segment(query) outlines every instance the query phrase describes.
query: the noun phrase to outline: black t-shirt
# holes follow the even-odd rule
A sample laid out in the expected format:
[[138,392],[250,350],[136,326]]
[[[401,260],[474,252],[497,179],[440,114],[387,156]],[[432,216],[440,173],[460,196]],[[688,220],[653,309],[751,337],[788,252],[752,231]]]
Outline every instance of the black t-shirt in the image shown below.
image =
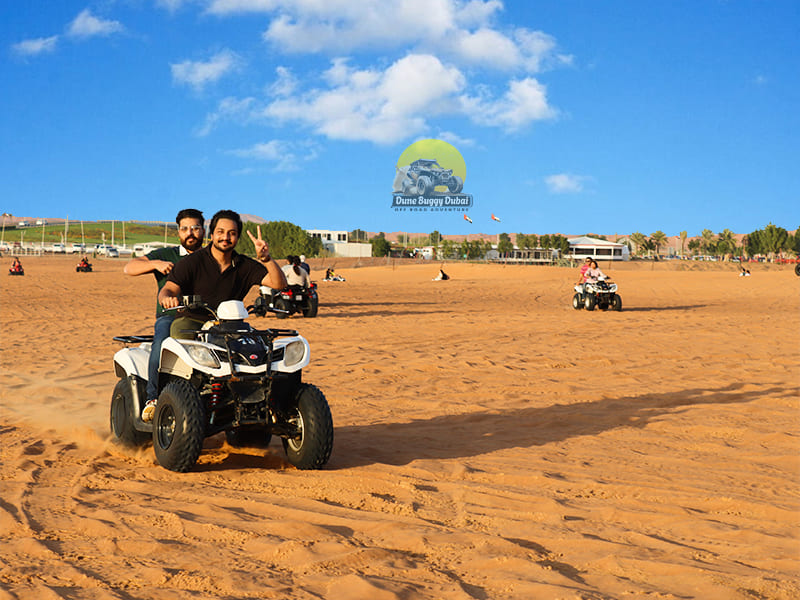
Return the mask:
[[[170,247],[159,248],[150,252],[145,255],[148,260],[159,260],[168,261],[177,264],[183,258],[180,253],[180,246],[172,246]],[[169,277],[156,269],[152,271],[157,283],[159,293]],[[158,317],[166,313],[157,300],[156,305],[156,316]]]
[[228,300],[243,300],[253,285],[259,285],[268,272],[262,263],[233,251],[232,265],[223,272],[219,271],[219,265],[210,252],[213,246],[209,245],[178,261],[166,280],[177,284],[181,289],[182,295],[199,295],[205,303],[215,310],[221,302]]

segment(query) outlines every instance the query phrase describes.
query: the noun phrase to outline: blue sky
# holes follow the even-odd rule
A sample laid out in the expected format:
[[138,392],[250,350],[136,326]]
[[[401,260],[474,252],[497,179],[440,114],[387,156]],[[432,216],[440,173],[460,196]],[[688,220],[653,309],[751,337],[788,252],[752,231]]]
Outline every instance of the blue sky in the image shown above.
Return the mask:
[[[730,229],[743,234],[773,222],[790,230],[800,225],[800,3],[795,0],[677,0],[668,2],[561,0],[100,0],[94,1],[0,0],[0,210],[21,216],[80,219],[171,220],[179,209],[192,206],[210,215],[222,207],[310,228],[456,233],[647,233]],[[397,213],[389,207],[397,157],[415,140],[444,139],[460,150],[468,169],[463,191],[473,195],[472,226],[458,213]]]

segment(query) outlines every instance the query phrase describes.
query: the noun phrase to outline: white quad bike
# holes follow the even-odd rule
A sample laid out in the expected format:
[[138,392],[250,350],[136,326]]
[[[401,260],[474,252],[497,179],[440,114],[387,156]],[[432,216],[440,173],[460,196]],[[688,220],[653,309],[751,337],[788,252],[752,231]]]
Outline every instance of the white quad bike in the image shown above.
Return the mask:
[[597,282],[593,283],[576,284],[574,288],[575,292],[572,301],[573,308],[577,310],[584,308],[588,311],[593,311],[596,307],[602,310],[606,310],[610,308],[616,311],[622,311],[622,302],[621,298],[617,293],[617,284],[609,281],[605,278],[601,277]]
[[113,392],[110,410],[110,426],[113,437],[123,444],[137,446],[152,440],[158,463],[171,471],[186,472],[194,466],[201,452],[204,438],[224,431],[228,442],[233,446],[250,445],[266,446],[274,435],[281,437],[288,461],[299,469],[320,469],[328,462],[333,446],[333,424],[328,401],[318,388],[302,381],[302,369],[310,363],[310,348],[307,340],[293,330],[277,329],[257,330],[244,321],[249,312],[241,301],[222,302],[215,313],[196,297],[184,297],[184,307],[194,312],[204,308],[213,317],[199,329],[185,332],[193,339],[166,338],[162,344],[158,382],[159,396],[152,422],[147,424],[140,418],[144,403],[152,336],[120,336],[112,338],[126,345],[114,355],[115,374],[120,378]]

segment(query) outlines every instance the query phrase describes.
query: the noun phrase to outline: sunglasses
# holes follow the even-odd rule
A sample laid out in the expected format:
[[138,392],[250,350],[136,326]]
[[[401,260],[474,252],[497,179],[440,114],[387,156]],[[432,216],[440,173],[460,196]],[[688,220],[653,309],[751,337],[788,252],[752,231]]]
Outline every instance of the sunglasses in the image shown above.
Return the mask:
[[179,227],[179,231],[183,233],[190,231],[197,233],[203,231],[203,227],[195,225],[196,226],[183,226]]

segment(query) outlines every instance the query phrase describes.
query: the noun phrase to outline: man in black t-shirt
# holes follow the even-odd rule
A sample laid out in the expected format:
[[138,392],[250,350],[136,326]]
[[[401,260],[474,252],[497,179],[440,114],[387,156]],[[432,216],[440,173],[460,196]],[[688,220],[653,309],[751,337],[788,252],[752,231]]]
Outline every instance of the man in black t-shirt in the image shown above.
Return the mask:
[[170,274],[158,297],[160,305],[166,309],[179,306],[183,295],[199,295],[204,302],[215,310],[221,302],[228,300],[243,300],[253,285],[263,285],[281,290],[286,287],[286,279],[278,264],[271,258],[268,245],[261,237],[260,225],[257,229],[258,237],[248,234],[253,242],[258,261],[238,253],[234,249],[241,234],[242,222],[238,213],[228,210],[223,210],[216,213],[212,219],[209,230],[212,244],[178,263]]
[[[201,211],[189,208],[181,210],[176,217],[180,245],[156,249],[141,257],[134,258],[125,265],[124,270],[125,274],[135,276],[153,273],[160,291],[167,279],[168,275],[180,260],[201,248],[204,240],[204,218]],[[165,311],[157,301],[153,341],[151,345],[150,357],[148,367],[147,400],[144,411],[148,411],[147,406],[154,407],[158,394],[158,372],[162,342],[169,334],[174,315]]]

